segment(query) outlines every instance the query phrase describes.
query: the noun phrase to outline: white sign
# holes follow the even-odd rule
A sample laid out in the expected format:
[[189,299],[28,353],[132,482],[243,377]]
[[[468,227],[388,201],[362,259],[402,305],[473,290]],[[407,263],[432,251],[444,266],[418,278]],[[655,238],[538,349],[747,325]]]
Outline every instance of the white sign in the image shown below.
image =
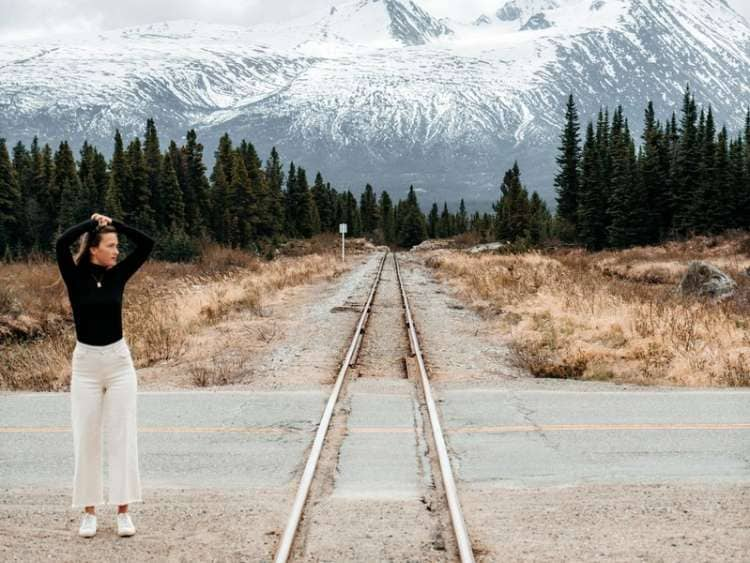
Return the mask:
[[339,232],[342,234],[346,234],[347,232],[347,224],[345,223],[343,223],[339,225]]

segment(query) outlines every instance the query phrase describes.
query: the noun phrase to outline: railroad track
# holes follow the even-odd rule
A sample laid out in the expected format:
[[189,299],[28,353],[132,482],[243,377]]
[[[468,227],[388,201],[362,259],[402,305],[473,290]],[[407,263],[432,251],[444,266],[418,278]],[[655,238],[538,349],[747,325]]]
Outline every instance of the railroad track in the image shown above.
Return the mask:
[[[341,398],[348,377],[356,363],[366,337],[368,322],[373,314],[373,304],[390,253],[386,252],[379,261],[376,274],[346,354],[344,358],[322,416],[299,484],[288,520],[278,545],[275,558],[276,563],[287,562],[294,547],[299,549],[300,538],[298,533],[303,515],[310,502],[309,496],[329,430],[335,409]],[[463,563],[474,561],[472,547],[463,516],[439,418],[421,350],[396,254],[392,254],[393,266],[400,294],[403,313],[403,322],[407,328],[411,362],[416,364],[414,379],[419,381],[421,394],[417,393],[421,403],[420,408],[426,411],[431,431],[433,447],[429,448],[430,455],[438,458],[429,460],[431,464],[440,469],[442,487],[435,488],[442,490],[450,517],[457,554]],[[340,447],[333,444],[329,444],[330,448]]]

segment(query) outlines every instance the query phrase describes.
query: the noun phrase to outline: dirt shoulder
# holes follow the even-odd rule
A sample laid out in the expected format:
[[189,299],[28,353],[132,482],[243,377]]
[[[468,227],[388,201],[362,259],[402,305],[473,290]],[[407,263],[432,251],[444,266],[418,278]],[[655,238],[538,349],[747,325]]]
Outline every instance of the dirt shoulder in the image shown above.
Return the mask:
[[138,369],[140,391],[158,391],[203,388],[258,390],[311,387],[332,382],[368,291],[380,253],[351,257],[350,269],[333,279],[320,279],[312,283],[279,290],[263,300],[261,306],[231,311],[218,322],[188,336],[177,358],[160,362],[150,367]]

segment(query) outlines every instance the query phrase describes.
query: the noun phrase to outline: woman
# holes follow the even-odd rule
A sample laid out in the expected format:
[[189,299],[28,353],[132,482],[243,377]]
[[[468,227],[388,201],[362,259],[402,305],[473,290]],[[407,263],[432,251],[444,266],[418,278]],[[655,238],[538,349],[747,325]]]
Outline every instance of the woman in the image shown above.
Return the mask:
[[[56,245],[57,261],[67,289],[73,313],[77,340],[72,359],[71,394],[71,407],[75,460],[73,507],[84,507],[84,512],[79,531],[79,536],[92,537],[96,534],[96,505],[104,503],[101,469],[102,443],[102,424],[106,424],[108,434],[109,490],[109,504],[118,504],[117,527],[119,536],[131,536],[136,532],[127,510],[129,503],[142,500],[138,463],[136,412],[137,379],[129,349],[122,335],[122,305],[124,285],[147,259],[155,241],[138,230],[96,212],[90,220],[71,227],[60,236]],[[137,248],[118,264],[118,233],[123,233],[136,244]],[[82,234],[81,242],[75,258],[71,257],[70,246]]]

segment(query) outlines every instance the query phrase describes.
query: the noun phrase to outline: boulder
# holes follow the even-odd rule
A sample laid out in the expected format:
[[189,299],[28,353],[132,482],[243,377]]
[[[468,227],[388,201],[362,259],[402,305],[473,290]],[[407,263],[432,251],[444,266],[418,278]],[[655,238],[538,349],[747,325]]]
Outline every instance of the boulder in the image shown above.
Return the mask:
[[493,252],[499,250],[506,244],[502,242],[494,242],[492,243],[488,243],[476,245],[467,250],[469,253],[474,254],[486,252]]
[[705,296],[715,299],[723,299],[732,295],[736,288],[736,283],[733,279],[713,265],[700,261],[691,261],[688,266],[688,270],[679,285],[678,289],[682,295]]

